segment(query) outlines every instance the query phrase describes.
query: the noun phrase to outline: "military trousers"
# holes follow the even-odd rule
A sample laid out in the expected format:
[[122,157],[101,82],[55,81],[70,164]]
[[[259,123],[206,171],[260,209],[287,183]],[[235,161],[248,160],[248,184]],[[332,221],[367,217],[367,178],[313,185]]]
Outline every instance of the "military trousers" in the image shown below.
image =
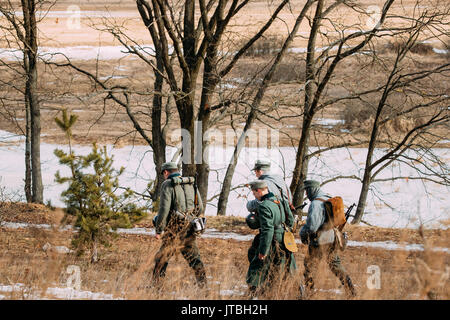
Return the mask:
[[260,260],[258,257],[259,235],[257,235],[254,240],[248,252],[249,263],[250,262],[246,278],[246,281],[252,291],[258,290],[261,293],[268,292],[273,286],[275,282],[286,280],[286,277],[296,269],[295,259],[292,253],[288,252],[281,244],[273,240],[269,253],[264,260]]
[[206,276],[204,264],[201,260],[200,253],[196,241],[196,235],[188,231],[184,231],[177,233],[167,232],[163,235],[161,247],[155,256],[155,264],[153,272],[153,280],[157,285],[161,279],[165,277],[167,268],[170,258],[178,252],[180,252],[189,265],[194,271],[198,285],[203,286],[206,284]]
[[350,278],[342,264],[339,256],[337,252],[337,247],[335,243],[316,246],[310,244],[308,247],[308,254],[304,260],[304,283],[307,290],[312,290],[314,287],[314,279],[315,273],[321,260],[325,259],[330,269],[339,279],[344,286],[347,292],[351,295],[355,295],[355,290],[352,283]]

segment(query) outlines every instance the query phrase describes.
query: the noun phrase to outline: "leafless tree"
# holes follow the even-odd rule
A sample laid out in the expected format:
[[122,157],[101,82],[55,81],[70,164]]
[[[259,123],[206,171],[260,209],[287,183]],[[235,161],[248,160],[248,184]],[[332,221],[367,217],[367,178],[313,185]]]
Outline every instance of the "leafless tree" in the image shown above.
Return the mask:
[[[432,149],[446,135],[441,133],[446,131],[450,122],[448,87],[448,79],[450,75],[450,64],[446,58],[428,66],[411,58],[411,52],[419,43],[418,39],[424,30],[433,30],[436,36],[448,35],[448,29],[444,28],[445,21],[449,18],[449,7],[443,11],[436,9],[424,10],[416,17],[410,17],[411,25],[408,31],[401,39],[396,41],[395,55],[390,64],[385,58],[386,72],[386,79],[379,93],[371,126],[369,143],[358,206],[353,223],[359,223],[362,219],[370,185],[383,170],[394,162],[399,162],[411,167],[419,174],[418,178],[446,185],[450,184],[448,165],[437,157]],[[377,146],[384,146],[382,153],[375,156],[374,152]]]
[[[25,194],[28,202],[43,203],[43,189],[40,158],[40,134],[41,130],[40,105],[37,88],[38,80],[37,64],[38,60],[38,33],[36,13],[42,6],[47,8],[53,4],[49,1],[31,0],[21,0],[20,5],[8,0],[0,3],[0,12],[3,16],[0,28],[3,43],[5,43],[9,52],[14,52],[22,56],[21,62],[4,59],[0,60],[0,66],[8,75],[0,80],[3,87],[10,88],[6,91],[11,93],[2,98],[1,102],[4,109],[14,113],[12,106],[15,102],[11,95],[13,90],[22,96],[25,107],[26,121],[25,130],[21,129],[26,138],[25,163]],[[9,82],[14,78],[19,81]],[[7,77],[12,74],[12,79]]]
[[286,53],[298,30],[300,25],[305,17],[308,10],[314,1],[312,0],[306,2],[299,14],[292,30],[287,37],[270,68],[264,76],[262,83],[259,87],[251,104],[249,113],[247,117],[243,132],[239,138],[232,157],[227,169],[218,202],[217,215],[225,215],[226,213],[227,202],[231,188],[231,183],[241,150],[244,146],[246,137],[254,122],[257,117],[259,109],[267,88],[273,76],[276,69]]
[[[351,56],[359,51],[367,45],[374,36],[383,31],[381,27],[394,0],[389,0],[385,2],[380,15],[380,19],[376,26],[367,31],[357,31],[343,36],[332,44],[317,57],[316,56],[317,47],[316,41],[320,31],[320,27],[323,22],[332,11],[340,6],[346,6],[350,9],[352,5],[351,1],[340,0],[334,1],[326,8],[324,0],[318,0],[314,16],[312,22],[308,42],[306,62],[306,74],[304,104],[304,111],[302,123],[301,134],[297,149],[296,162],[290,187],[293,194],[293,203],[297,206],[302,202],[303,198],[302,183],[306,178],[308,170],[308,150],[310,143],[310,131],[314,117],[318,111],[322,109],[329,104],[322,101],[324,91],[333,75],[338,64],[344,59]],[[329,54],[330,49],[336,46],[338,51],[334,54]],[[345,97],[349,99],[352,97]]]
[[[203,150],[207,148],[208,140],[194,141],[195,137],[201,137],[220,119],[229,106],[238,102],[225,99],[217,94],[217,86],[230,72],[249,48],[267,31],[283,8],[288,4],[288,0],[279,1],[270,17],[246,42],[242,44],[230,58],[228,53],[219,50],[225,41],[224,37],[229,23],[249,2],[248,0],[197,1],[173,2],[158,0],[147,1],[137,0],[136,4],[143,23],[148,30],[154,46],[153,60],[143,54],[135,40],[124,33],[120,27],[106,21],[103,26],[97,27],[103,31],[111,33],[125,47],[128,52],[136,55],[154,70],[155,79],[153,92],[152,121],[152,137],[146,134],[144,126],[133,113],[130,98],[132,88],[122,86],[118,87],[109,86],[92,72],[82,69],[71,62],[63,63],[52,63],[61,66],[69,66],[86,75],[108,93],[108,97],[125,108],[137,131],[147,141],[154,151],[154,159],[157,171],[165,160],[165,132],[161,125],[162,96],[167,96],[175,105],[178,112],[181,129],[188,133],[192,141],[184,141],[183,175],[197,175],[200,192],[204,201],[207,201],[209,168],[208,161],[203,161]],[[197,101],[196,94],[199,90],[201,98]],[[196,123],[202,125],[196,129]]]

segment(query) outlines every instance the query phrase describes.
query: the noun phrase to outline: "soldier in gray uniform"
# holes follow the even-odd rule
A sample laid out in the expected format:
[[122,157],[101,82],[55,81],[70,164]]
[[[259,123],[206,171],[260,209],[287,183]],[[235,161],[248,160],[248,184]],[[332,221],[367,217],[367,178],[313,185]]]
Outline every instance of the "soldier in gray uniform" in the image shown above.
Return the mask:
[[306,289],[302,284],[300,288],[300,297],[305,299],[314,287],[313,273],[316,269],[321,259],[325,258],[332,272],[338,277],[345,288],[346,292],[349,296],[355,296],[356,292],[351,280],[345,269],[341,264],[341,260],[337,253],[338,247],[333,229],[327,230],[321,230],[327,219],[324,202],[318,199],[328,200],[331,197],[327,195],[320,189],[320,182],[313,180],[305,180],[303,187],[306,192],[308,198],[311,202],[308,211],[306,223],[300,230],[300,237],[303,244],[308,244],[308,254],[304,260],[304,278]]
[[162,184],[160,194],[160,201],[158,214],[155,220],[155,230],[157,239],[162,239],[162,244],[155,257],[155,266],[153,272],[153,280],[156,285],[165,275],[166,269],[170,258],[179,250],[195,273],[196,279],[199,286],[204,286],[206,282],[205,268],[201,260],[199,250],[196,243],[196,235],[191,228],[186,227],[185,220],[180,218],[179,213],[186,213],[194,210],[196,198],[200,212],[203,208],[200,195],[193,185],[194,177],[182,177],[175,162],[167,162],[162,165],[162,172],[166,180]]
[[[295,210],[292,206],[292,196],[291,192],[289,188],[286,184],[283,178],[279,175],[270,173],[270,167],[271,165],[269,161],[261,160],[257,160],[254,165],[252,171],[255,171],[255,175],[259,180],[263,180],[267,183],[269,192],[271,192],[280,199],[282,197],[290,203],[291,211]],[[256,199],[247,203],[247,210],[250,212],[255,212],[260,201]]]

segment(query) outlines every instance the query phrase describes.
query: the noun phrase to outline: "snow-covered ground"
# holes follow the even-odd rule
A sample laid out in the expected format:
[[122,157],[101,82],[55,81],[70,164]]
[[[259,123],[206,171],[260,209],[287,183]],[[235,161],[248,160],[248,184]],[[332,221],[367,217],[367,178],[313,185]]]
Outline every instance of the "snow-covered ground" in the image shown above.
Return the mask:
[[[364,220],[375,226],[398,228],[417,228],[421,223],[427,228],[449,228],[441,222],[450,219],[449,187],[422,180],[401,179],[373,183],[368,198]],[[155,179],[155,174],[151,148],[144,146],[129,146],[117,149],[108,144],[107,151],[114,156],[114,168],[125,167],[125,172],[120,180],[121,186],[128,187],[143,194],[150,179]],[[308,179],[327,180],[338,175],[362,177],[367,149],[352,148],[321,153],[319,157],[310,160]],[[241,153],[232,182],[234,187],[256,179],[251,169],[256,159],[271,159],[272,171],[285,176],[287,183],[291,181],[291,173],[295,164],[295,149],[287,147],[279,148],[245,148]],[[0,130],[0,142],[4,143],[0,148],[0,186],[9,191],[22,191],[24,183],[24,150],[23,139],[8,132]],[[68,146],[42,143],[41,148],[41,156],[44,190],[44,201],[50,200],[53,206],[65,206],[59,194],[67,187],[53,182],[57,169],[64,175],[69,175],[69,169],[61,166],[53,152],[57,148],[67,151]],[[232,147],[225,148],[212,145],[205,153],[209,153],[211,170],[210,174],[208,200],[219,193],[229,160],[234,152]],[[342,179],[324,185],[323,190],[329,194],[342,196],[346,206],[358,201],[361,185],[358,180]],[[248,199],[254,199],[248,188],[243,187],[231,191],[228,201],[227,214],[242,217],[248,214],[245,205]],[[380,179],[387,179],[397,176],[413,176],[417,175],[411,168],[403,164],[394,163],[376,177]],[[448,163],[450,159],[449,149],[436,149],[435,153],[439,155],[443,162]],[[216,215],[217,197],[207,205],[206,215]],[[78,154],[87,154],[92,150],[89,146],[74,146],[74,152]],[[168,160],[175,153],[175,148],[169,148]],[[378,149],[375,156],[379,157],[383,150]],[[311,151],[318,150],[311,147]]]

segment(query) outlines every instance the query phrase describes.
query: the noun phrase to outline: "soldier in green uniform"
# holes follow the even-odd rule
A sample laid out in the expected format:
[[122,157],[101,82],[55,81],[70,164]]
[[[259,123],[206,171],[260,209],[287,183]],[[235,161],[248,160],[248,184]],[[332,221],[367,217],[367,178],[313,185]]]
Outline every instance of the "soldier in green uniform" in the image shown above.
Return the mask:
[[300,298],[306,298],[314,288],[314,283],[313,274],[322,258],[326,259],[330,269],[340,280],[349,296],[355,296],[356,292],[351,280],[345,269],[342,265],[338,252],[338,247],[333,229],[327,230],[322,228],[325,224],[327,218],[325,209],[324,202],[318,199],[326,200],[331,197],[327,195],[320,189],[320,182],[313,180],[305,180],[303,187],[306,192],[308,198],[311,202],[308,211],[306,223],[300,230],[300,237],[303,244],[308,244],[308,254],[304,260],[304,278],[306,289],[302,284],[300,287]]
[[[271,165],[269,161],[257,159],[252,170],[257,178],[266,182],[268,189],[277,199],[285,201],[289,204],[289,209],[286,209],[289,213],[288,217],[294,219],[291,203],[292,195],[290,190],[281,176],[277,174],[271,174],[270,169]],[[250,228],[257,229],[260,227],[255,223],[257,220],[255,214],[260,203],[259,199],[255,199],[247,202],[246,208],[250,213],[247,217],[246,221]],[[248,259],[250,263],[258,251],[260,234],[257,234],[253,240],[251,246],[248,251]],[[294,271],[296,268],[296,263],[294,259],[292,267]],[[289,226],[292,227],[295,222],[289,222]]]
[[284,280],[286,275],[291,272],[296,268],[294,255],[286,249],[283,242],[284,224],[291,227],[294,221],[292,215],[287,204],[278,200],[273,193],[269,192],[267,184],[264,180],[257,180],[250,183],[251,188],[254,195],[260,202],[256,212],[256,223],[259,227],[260,232],[258,248],[250,263],[246,278],[250,293],[252,296],[266,292],[270,288],[274,281]]
[[197,201],[198,211],[202,210],[202,205],[201,198],[193,183],[194,177],[181,177],[176,163],[168,162],[162,165],[162,172],[166,180],[162,184],[160,194],[160,201],[158,214],[154,222],[155,226],[156,238],[162,240],[162,244],[155,257],[155,266],[153,272],[153,279],[155,284],[158,284],[165,275],[166,270],[170,258],[179,250],[195,273],[198,286],[204,286],[206,283],[205,269],[200,256],[199,250],[196,243],[196,235],[180,214],[192,211],[195,207],[195,202]]

